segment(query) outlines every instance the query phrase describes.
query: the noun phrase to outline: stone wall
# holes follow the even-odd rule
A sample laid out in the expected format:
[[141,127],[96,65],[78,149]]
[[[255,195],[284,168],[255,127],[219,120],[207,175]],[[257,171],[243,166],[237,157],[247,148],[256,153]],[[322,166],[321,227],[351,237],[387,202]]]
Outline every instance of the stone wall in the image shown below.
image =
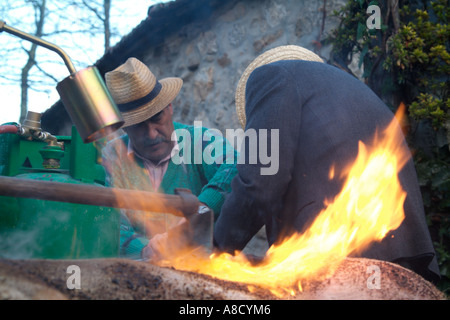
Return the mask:
[[167,39],[162,46],[150,49],[145,55],[144,61],[158,78],[174,76],[184,79],[184,85],[180,94],[174,102],[174,120],[189,124],[196,120],[202,121],[203,126],[224,130],[228,128],[234,129],[239,127],[234,104],[235,89],[241,74],[250,62],[259,54],[269,49],[280,45],[293,44],[299,45],[314,51],[325,59],[329,58],[330,48],[316,45],[339,22],[332,15],[333,10],[337,10],[347,2],[343,0],[249,0],[235,2],[231,5],[222,7],[212,14],[208,21],[197,21],[184,27],[181,31]]

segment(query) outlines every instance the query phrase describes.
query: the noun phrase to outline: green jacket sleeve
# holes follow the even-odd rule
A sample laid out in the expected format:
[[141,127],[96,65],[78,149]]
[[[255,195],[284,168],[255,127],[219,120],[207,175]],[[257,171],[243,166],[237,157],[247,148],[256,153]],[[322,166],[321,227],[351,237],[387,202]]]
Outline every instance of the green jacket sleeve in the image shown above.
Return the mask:
[[124,214],[121,215],[120,238],[120,252],[119,256],[123,258],[134,259],[141,259],[142,257],[141,253],[143,249],[149,242],[147,238],[140,234],[136,232],[132,227],[130,223]]
[[228,140],[223,137],[220,131],[209,129],[203,129],[202,142],[196,141],[197,146],[201,143],[202,156],[202,170],[204,175],[208,182],[204,186],[198,198],[200,202],[204,203],[214,211],[215,219],[219,215],[227,193],[231,192],[231,181],[237,172],[236,166],[238,153],[229,142]]

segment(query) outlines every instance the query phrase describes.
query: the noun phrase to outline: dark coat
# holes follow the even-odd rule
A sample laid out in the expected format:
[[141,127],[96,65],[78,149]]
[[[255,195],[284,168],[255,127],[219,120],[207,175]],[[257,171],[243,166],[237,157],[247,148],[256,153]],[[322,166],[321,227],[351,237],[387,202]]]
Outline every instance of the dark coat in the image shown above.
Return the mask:
[[[382,131],[395,116],[388,108],[365,84],[341,70],[323,63],[303,61],[279,61],[255,69],[248,81],[246,91],[246,129],[279,129],[279,171],[274,175],[260,175],[261,164],[238,164],[238,173],[232,182],[232,193],[227,197],[215,226],[214,237],[215,245],[221,250],[227,251],[242,250],[255,233],[265,224],[269,245],[294,232],[302,232],[323,208],[325,199],[333,199],[340,191],[344,181],[336,178],[331,181],[329,177],[330,168],[334,166],[337,174],[354,160],[358,153],[358,142],[371,143],[377,129]],[[398,176],[407,195],[404,207],[406,216],[401,226],[390,234],[380,243],[375,243],[363,253],[364,257],[396,262],[408,267],[430,280],[437,280],[439,274],[433,246],[427,225],[414,162],[410,160]],[[241,153],[248,159],[248,148]]]

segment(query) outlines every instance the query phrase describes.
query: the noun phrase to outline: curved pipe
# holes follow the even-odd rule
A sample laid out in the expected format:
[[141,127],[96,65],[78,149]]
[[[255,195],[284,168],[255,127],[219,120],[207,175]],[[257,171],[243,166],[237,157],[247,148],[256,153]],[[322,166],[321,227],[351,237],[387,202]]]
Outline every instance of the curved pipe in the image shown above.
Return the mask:
[[19,128],[17,126],[13,125],[0,125],[0,134],[7,133],[11,133],[18,134],[19,132]]
[[48,49],[57,53],[63,60],[71,75],[77,72],[72,62],[64,50],[54,44],[42,39],[24,32],[15,28],[8,26],[5,22],[0,20],[0,32],[4,31],[26,40],[30,41],[38,45],[40,45]]

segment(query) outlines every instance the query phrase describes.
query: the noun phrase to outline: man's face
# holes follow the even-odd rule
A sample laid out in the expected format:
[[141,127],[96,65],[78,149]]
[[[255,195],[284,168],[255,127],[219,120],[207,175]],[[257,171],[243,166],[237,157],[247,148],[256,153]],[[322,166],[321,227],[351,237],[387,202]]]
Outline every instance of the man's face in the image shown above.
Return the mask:
[[144,157],[152,162],[156,163],[163,159],[168,155],[169,155],[173,147],[174,143],[171,139],[172,132],[174,131],[174,127],[172,119],[173,111],[172,106],[170,103],[167,107],[157,114],[145,121],[125,128],[124,129],[130,138],[134,148],[140,156]]

